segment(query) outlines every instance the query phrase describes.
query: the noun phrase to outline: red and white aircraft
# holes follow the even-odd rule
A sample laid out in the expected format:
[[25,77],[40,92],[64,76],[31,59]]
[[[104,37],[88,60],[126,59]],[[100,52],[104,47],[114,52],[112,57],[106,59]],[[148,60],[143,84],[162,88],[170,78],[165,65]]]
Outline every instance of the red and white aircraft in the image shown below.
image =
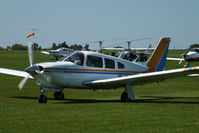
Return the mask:
[[166,58],[169,60],[175,60],[180,61],[179,63],[180,65],[182,61],[186,61],[187,63],[183,66],[188,67],[189,67],[190,62],[199,61],[199,48],[193,48],[189,50],[187,50],[183,55],[182,53],[182,58]]
[[28,46],[30,66],[24,69],[26,71],[20,71],[9,69],[4,68],[0,68],[0,73],[13,75],[23,77],[25,78],[19,83],[19,88],[22,89],[28,78],[36,80],[40,88],[41,94],[39,98],[39,103],[46,103],[47,99],[45,93],[45,92],[50,91],[54,91],[54,95],[55,99],[64,99],[63,88],[71,88],[94,89],[109,89],[123,87],[125,88],[121,96],[121,102],[127,102],[134,98],[132,86],[140,85],[153,82],[157,82],[162,81],[166,79],[174,78],[190,74],[199,72],[199,67],[183,68],[163,71],[164,69],[169,46],[170,38],[162,38],[159,43],[157,47],[148,61],[144,64],[133,62],[119,58],[94,52],[88,51],[77,51],[65,58],[61,61],[55,62],[50,62],[34,64],[33,61],[33,56],[32,47],[30,43]]

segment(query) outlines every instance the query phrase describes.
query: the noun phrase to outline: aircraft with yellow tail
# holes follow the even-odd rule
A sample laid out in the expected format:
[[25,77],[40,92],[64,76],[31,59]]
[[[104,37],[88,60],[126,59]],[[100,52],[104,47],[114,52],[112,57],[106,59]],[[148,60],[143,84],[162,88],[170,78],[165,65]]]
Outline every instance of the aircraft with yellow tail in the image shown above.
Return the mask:
[[39,98],[39,103],[47,103],[47,98],[44,92],[50,91],[54,91],[54,99],[64,99],[63,89],[66,88],[96,89],[114,89],[124,87],[124,91],[121,95],[121,102],[128,102],[132,99],[135,98],[132,86],[141,85],[148,83],[164,81],[166,79],[174,78],[186,75],[195,73],[199,73],[199,67],[179,68],[181,69],[166,70],[164,71],[168,50],[169,48],[170,38],[162,38],[151,56],[148,61],[142,64],[107,55],[101,54],[96,52],[86,51],[77,51],[59,61],[55,62],[50,62],[34,64],[33,60],[32,43],[28,43],[28,50],[30,65],[29,67],[25,68],[25,71],[21,71],[3,68],[0,68],[0,73],[23,77],[25,78],[19,83],[19,88],[22,89],[26,82],[28,78],[36,80],[38,85],[40,89],[41,94]]

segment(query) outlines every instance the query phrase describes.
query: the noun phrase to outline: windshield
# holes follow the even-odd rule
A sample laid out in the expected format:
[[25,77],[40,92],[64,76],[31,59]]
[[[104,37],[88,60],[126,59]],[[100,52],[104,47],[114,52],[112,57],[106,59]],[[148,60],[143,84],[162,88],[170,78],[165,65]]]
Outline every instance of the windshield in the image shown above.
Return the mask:
[[190,50],[191,52],[195,52],[199,53],[199,49],[195,48]]
[[78,65],[83,65],[84,59],[84,54],[80,52],[75,52],[75,53],[65,58],[64,57],[64,61],[67,61],[72,62]]

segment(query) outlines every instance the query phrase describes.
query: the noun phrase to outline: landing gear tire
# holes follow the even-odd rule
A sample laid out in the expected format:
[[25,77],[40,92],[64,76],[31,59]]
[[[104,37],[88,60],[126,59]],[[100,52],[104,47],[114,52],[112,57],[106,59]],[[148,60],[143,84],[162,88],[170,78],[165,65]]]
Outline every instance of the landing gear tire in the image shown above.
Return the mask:
[[47,102],[47,98],[46,95],[42,94],[43,95],[40,95],[39,99],[38,97],[39,103],[46,103]]
[[121,102],[129,102],[130,100],[129,96],[128,98],[128,93],[127,92],[123,92],[121,96]]
[[54,92],[54,99],[57,100],[64,100],[64,93],[62,92]]

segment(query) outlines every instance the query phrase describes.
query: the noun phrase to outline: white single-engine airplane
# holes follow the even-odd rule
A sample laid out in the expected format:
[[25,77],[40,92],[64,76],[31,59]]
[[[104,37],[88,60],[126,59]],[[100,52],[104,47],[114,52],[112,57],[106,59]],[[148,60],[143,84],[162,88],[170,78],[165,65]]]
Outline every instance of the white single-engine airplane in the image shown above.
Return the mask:
[[52,59],[54,57],[55,57],[57,61],[58,59],[58,57],[64,57],[69,55],[73,53],[74,51],[75,53],[75,50],[67,48],[62,48],[64,47],[60,48],[56,50],[49,50],[48,52],[46,51],[41,51],[41,53],[50,55]]
[[188,67],[189,67],[190,63],[190,62],[199,61],[199,48],[194,48],[187,50],[183,55],[182,53],[182,58],[167,58],[167,60],[175,60],[180,61],[179,63],[180,65],[182,61],[186,61],[187,63],[183,66]]
[[61,61],[56,62],[52,62],[33,64],[33,56],[32,47],[29,43],[28,48],[30,66],[26,68],[25,67],[25,71],[20,71],[2,68],[0,68],[0,73],[8,74],[18,76],[25,77],[20,83],[18,88],[22,89],[28,78],[35,79],[40,87],[41,94],[39,98],[39,103],[46,103],[47,99],[44,92],[51,91],[55,91],[54,95],[55,99],[64,99],[63,88],[71,88],[94,89],[110,89],[115,88],[124,87],[125,89],[121,96],[121,102],[127,102],[134,98],[132,86],[140,85],[152,82],[157,82],[162,81],[166,79],[173,78],[199,72],[199,67],[195,67],[176,69],[163,71],[164,69],[169,46],[170,38],[162,38],[159,43],[157,47],[150,58],[145,65],[134,62],[132,62],[119,58],[94,52],[88,51],[77,51],[65,58]]

